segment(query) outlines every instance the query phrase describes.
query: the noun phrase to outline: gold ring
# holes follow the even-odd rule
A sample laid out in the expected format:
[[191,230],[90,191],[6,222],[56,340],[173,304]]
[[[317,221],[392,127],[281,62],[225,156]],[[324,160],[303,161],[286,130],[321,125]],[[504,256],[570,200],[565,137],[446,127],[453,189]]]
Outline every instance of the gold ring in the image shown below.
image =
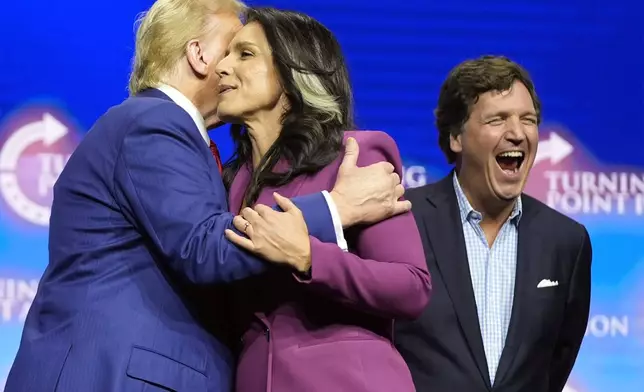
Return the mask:
[[246,233],[247,227],[248,227],[250,223],[248,222],[246,222],[244,227],[243,232]]

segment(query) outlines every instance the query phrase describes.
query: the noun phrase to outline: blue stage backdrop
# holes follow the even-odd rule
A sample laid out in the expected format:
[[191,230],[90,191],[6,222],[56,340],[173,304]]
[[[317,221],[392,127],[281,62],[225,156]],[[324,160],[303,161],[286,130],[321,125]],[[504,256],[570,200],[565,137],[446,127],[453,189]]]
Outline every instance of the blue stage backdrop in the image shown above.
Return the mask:
[[[644,378],[644,167],[644,32],[644,7],[636,0],[589,1],[583,0],[461,1],[409,0],[403,3],[367,0],[273,0],[271,5],[304,11],[320,19],[339,36],[347,57],[354,84],[359,128],[385,130],[397,140],[406,163],[404,181],[411,188],[441,178],[449,169],[437,147],[432,113],[440,85],[449,69],[464,59],[486,54],[505,54],[530,69],[544,105],[545,123],[541,129],[539,153],[527,192],[587,225],[594,247],[592,310],[585,340],[567,390],[582,392],[643,391]],[[52,186],[74,148],[93,122],[109,107],[125,98],[135,15],[150,5],[151,1],[114,1],[109,4],[92,2],[29,0],[5,3],[0,18],[0,157],[0,391],[19,344],[22,324],[47,261],[47,228]],[[232,151],[226,128],[212,133],[226,156]]]

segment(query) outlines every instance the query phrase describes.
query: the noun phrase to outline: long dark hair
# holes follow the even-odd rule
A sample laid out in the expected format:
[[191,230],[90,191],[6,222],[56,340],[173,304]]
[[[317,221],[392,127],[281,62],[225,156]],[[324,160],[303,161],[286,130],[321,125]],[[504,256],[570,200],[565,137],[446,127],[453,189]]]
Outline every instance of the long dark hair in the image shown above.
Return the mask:
[[[257,23],[261,25],[272,50],[274,64],[289,105],[282,117],[282,128],[281,133],[262,159],[254,172],[243,202],[249,206],[253,205],[264,187],[278,187],[287,184],[300,175],[316,173],[337,158],[341,150],[344,131],[353,128],[353,113],[352,92],[346,65],[340,46],[331,31],[314,19],[300,12],[284,11],[268,7],[248,8],[245,15],[246,23]],[[252,149],[249,135],[244,125],[235,124],[230,127],[235,149],[233,156],[224,166],[224,183],[229,187],[236,173],[243,165],[252,161]],[[273,172],[274,167],[280,159],[286,159],[289,164],[285,172]]]

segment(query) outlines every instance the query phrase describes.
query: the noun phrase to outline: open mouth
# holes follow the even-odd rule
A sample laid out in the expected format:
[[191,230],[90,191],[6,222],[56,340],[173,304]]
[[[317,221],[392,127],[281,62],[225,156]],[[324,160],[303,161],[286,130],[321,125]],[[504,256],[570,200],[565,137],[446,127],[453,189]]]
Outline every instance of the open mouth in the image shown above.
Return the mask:
[[525,158],[525,153],[521,151],[507,151],[497,155],[496,158],[497,163],[502,170],[507,173],[515,173],[519,171],[523,162]]

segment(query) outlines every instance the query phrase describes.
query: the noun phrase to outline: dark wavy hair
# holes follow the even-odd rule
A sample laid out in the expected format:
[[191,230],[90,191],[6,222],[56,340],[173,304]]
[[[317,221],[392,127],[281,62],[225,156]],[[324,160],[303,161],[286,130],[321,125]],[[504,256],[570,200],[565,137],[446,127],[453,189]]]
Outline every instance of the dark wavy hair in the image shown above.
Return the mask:
[[[248,8],[245,13],[245,24],[258,23],[262,27],[272,51],[274,65],[289,104],[282,118],[282,129],[278,137],[262,159],[253,175],[243,202],[248,206],[254,205],[263,187],[277,187],[285,185],[301,175],[314,174],[337,158],[341,150],[344,131],[354,128],[352,92],[347,67],[339,43],[329,29],[316,20],[302,13],[266,7]],[[244,164],[252,162],[251,140],[244,125],[234,124],[230,127],[235,149],[233,155],[224,168],[224,182],[228,188],[237,172]],[[289,164],[286,171],[274,172],[275,165],[281,159],[286,159]]]
[[435,114],[435,123],[439,134],[438,141],[440,147],[450,164],[456,162],[457,156],[450,148],[450,136],[456,137],[461,134],[474,106],[482,94],[491,91],[508,91],[516,80],[520,82],[527,88],[532,100],[540,123],[541,119],[541,104],[536,92],[533,81],[527,71],[518,64],[503,56],[495,56],[488,55],[465,61],[453,68],[444,82],[441,89]]

